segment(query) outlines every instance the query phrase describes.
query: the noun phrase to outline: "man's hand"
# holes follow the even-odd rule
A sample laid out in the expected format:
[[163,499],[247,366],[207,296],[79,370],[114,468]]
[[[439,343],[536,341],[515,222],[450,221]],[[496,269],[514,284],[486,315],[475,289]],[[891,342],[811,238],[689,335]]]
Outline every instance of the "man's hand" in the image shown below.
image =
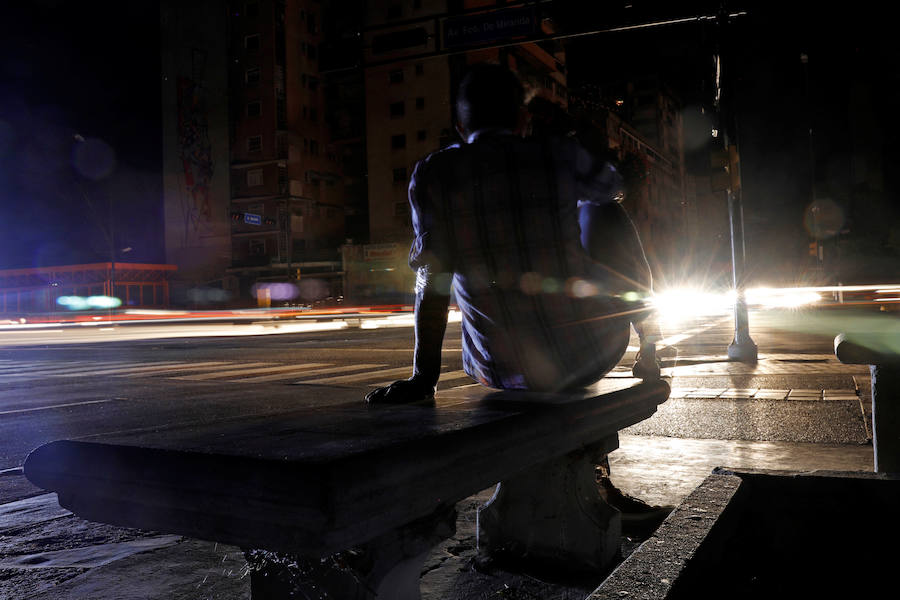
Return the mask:
[[365,396],[367,405],[400,404],[407,404],[421,402],[433,398],[437,386],[424,383],[414,376],[409,379],[396,381],[386,387],[377,388]]

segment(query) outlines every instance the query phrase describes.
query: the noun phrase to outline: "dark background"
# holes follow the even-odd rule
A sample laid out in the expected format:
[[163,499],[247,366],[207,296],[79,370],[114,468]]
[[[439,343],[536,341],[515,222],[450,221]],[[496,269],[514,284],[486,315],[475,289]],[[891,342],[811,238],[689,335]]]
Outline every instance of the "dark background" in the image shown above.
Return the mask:
[[[736,19],[724,34],[713,23],[701,22],[580,38],[568,44],[569,82],[625,80],[637,73],[656,72],[674,88],[685,104],[685,139],[703,138],[710,123],[697,117],[699,108],[713,102],[712,55],[723,42],[729,50],[725,73],[737,119],[736,132],[741,151],[750,276],[763,277],[786,261],[802,273],[805,249],[810,239],[808,212],[814,181],[818,197],[832,197],[840,210],[836,232],[825,241],[878,263],[900,250],[896,213],[897,186],[892,172],[897,156],[898,56],[888,18],[875,3],[854,3],[852,14],[805,2],[747,2],[749,14]],[[109,260],[109,201],[115,210],[115,249],[133,248],[116,259],[138,262],[163,262],[162,232],[158,7],[155,1],[111,2],[104,0],[77,3],[49,0],[5,5],[0,34],[0,269]],[[558,0],[556,14],[563,28],[602,28],[612,22],[632,22],[715,12],[719,3],[610,3]],[[869,166],[881,161],[870,180],[884,179],[883,191],[859,180],[856,156],[866,156]],[[802,52],[810,58],[805,66],[799,58]],[[882,265],[875,272],[889,277]]]

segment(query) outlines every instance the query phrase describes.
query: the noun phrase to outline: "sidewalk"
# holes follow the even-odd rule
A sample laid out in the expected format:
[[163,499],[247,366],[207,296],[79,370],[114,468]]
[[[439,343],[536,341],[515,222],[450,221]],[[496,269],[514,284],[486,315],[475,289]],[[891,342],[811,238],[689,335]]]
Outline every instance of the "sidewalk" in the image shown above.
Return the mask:
[[[673,395],[654,417],[620,434],[620,449],[610,454],[611,480],[626,493],[658,505],[676,505],[716,467],[804,470],[872,470],[872,447],[866,443],[868,372],[863,368],[841,364],[828,355],[761,355],[757,367],[725,362],[719,357],[695,357],[664,368],[664,375],[672,377]],[[112,527],[83,521],[58,506],[55,496],[34,488],[19,474],[0,475],[0,598],[66,600],[249,599],[249,579],[243,556],[238,548],[184,538]],[[599,581],[570,586],[544,582],[528,576],[497,571],[481,572],[472,567],[475,554],[475,511],[493,492],[489,489],[460,503],[457,534],[433,551],[422,578],[422,599],[435,600],[497,597],[583,599]],[[781,431],[782,421],[794,418],[793,433]],[[640,540],[623,539],[623,552],[629,552]],[[616,370],[611,377],[627,377],[625,370]],[[717,422],[715,431],[704,417]]]

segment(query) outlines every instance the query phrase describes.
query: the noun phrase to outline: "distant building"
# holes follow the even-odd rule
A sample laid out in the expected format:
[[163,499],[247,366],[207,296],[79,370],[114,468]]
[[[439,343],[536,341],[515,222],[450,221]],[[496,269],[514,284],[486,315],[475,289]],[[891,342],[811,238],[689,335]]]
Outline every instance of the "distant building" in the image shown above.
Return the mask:
[[326,114],[326,84],[319,68],[324,3],[312,0],[260,0],[252,2],[232,2],[229,14],[229,52],[230,86],[232,266],[229,272],[239,278],[242,298],[251,293],[253,284],[263,281],[292,281],[313,277],[318,285],[304,286],[296,301],[307,302],[341,294],[339,247],[345,240],[345,204],[341,146],[334,143]]
[[[257,283],[308,280],[290,300],[308,302],[341,294],[340,246],[345,240],[345,185],[342,165],[347,158],[340,142],[360,138],[362,128],[333,119],[325,98],[341,98],[330,89],[319,68],[323,13],[330,4],[314,0],[260,0],[233,2],[202,0],[186,3],[165,0],[162,7],[163,57],[164,164],[167,258],[179,266],[186,302],[227,297],[233,302],[253,302]],[[222,288],[230,294],[203,294],[207,288]]]
[[228,23],[227,8],[223,2],[215,0],[198,0],[190,2],[163,0],[160,11],[161,25],[161,81],[163,172],[163,190],[166,261],[179,267],[176,277],[172,282],[175,303],[186,303],[189,290],[211,286],[223,288],[226,269],[231,266],[229,145],[227,40],[223,35]]

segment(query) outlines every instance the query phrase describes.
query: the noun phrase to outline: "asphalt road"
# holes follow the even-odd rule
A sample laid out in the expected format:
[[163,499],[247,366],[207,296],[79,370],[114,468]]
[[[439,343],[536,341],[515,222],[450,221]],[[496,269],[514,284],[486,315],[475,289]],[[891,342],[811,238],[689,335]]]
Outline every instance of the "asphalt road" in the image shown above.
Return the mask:
[[[328,389],[333,386],[357,388],[363,410],[363,395],[374,385],[409,376],[412,356],[413,329],[407,325],[369,329],[350,327],[337,330],[281,332],[270,326],[250,331],[244,326],[202,325],[174,326],[122,326],[77,332],[52,330],[0,334],[0,470],[19,467],[31,449],[54,439],[159,427],[163,425],[277,412],[294,406],[330,403]],[[858,383],[853,367],[828,365],[833,335],[848,322],[848,314],[813,311],[802,313],[751,313],[751,332],[760,349],[761,364],[779,368],[735,369],[724,357],[733,333],[731,318],[722,316],[663,326],[666,339],[660,352],[675,389],[752,388],[853,390]],[[858,401],[824,402],[743,401],[739,399],[671,398],[654,418],[626,433],[687,438],[770,440],[847,444],[864,444],[867,435]],[[460,327],[451,322],[445,340],[442,388],[473,384],[461,371]],[[614,376],[627,376],[634,353],[629,350]]]

